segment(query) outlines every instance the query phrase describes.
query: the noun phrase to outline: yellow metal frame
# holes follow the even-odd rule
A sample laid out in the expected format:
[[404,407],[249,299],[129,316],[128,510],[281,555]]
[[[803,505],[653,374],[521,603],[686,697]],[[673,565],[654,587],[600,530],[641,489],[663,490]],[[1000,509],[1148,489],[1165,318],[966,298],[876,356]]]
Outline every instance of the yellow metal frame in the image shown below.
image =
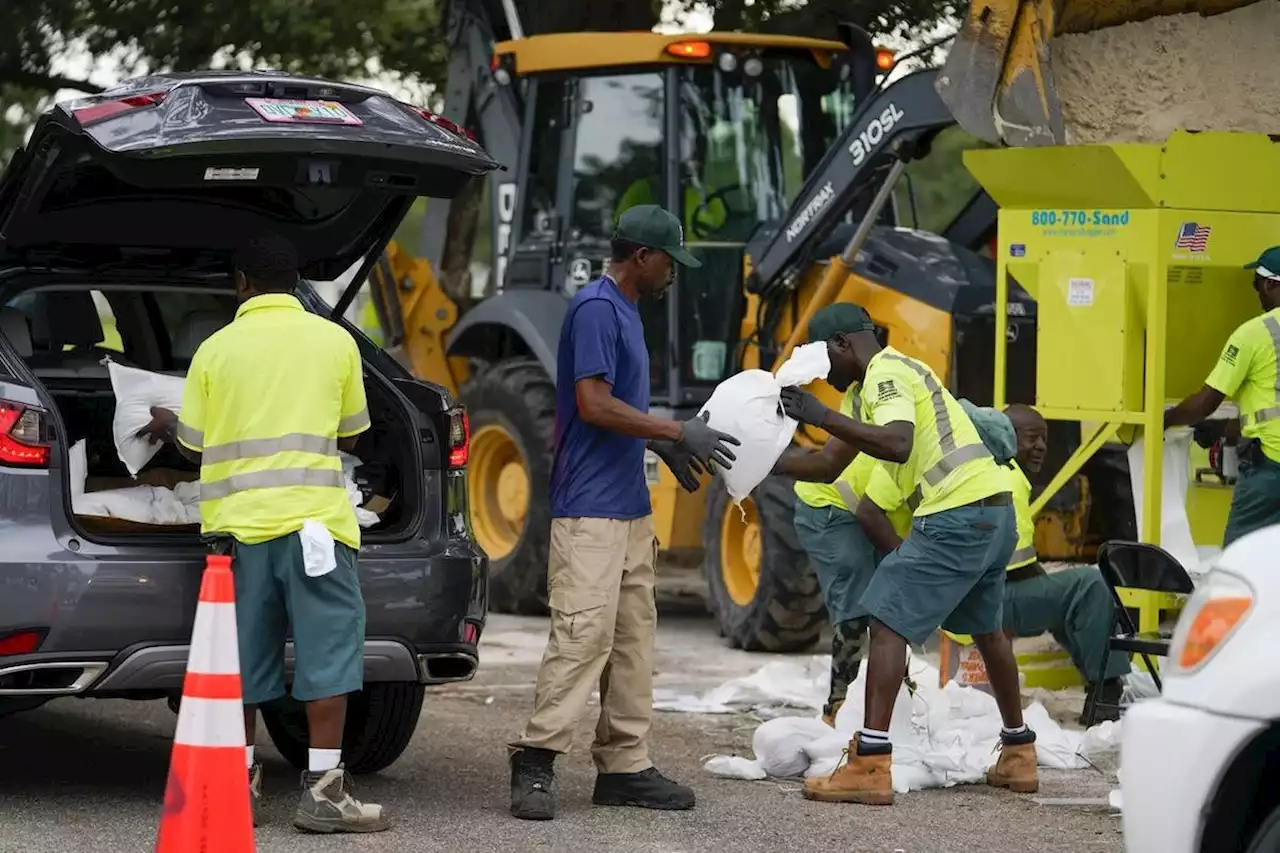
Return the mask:
[[[1119,258],[1127,265],[1127,277],[1118,281],[1127,301],[1122,307],[1120,356],[1131,361],[1115,379],[1118,403],[1111,409],[1036,404],[1044,418],[1095,424],[1031,508],[1037,513],[1121,427],[1140,427],[1144,435],[1162,435],[1165,405],[1199,388],[1232,326],[1257,312],[1244,263],[1273,242],[1280,225],[1280,159],[1268,137],[1253,134],[1176,132],[1164,145],[1114,145],[966,151],[965,164],[1001,207],[996,271],[995,406],[1007,404],[1007,324],[1010,268],[1041,275],[1037,281],[1019,281],[1038,300],[1061,282],[1047,282],[1041,273],[1054,255],[1068,255],[1084,270],[1100,269]],[[1163,451],[1162,441],[1144,442],[1141,541],[1160,544]],[[1211,242],[1205,253],[1178,252],[1174,239],[1181,223],[1195,222],[1212,226]],[[1083,370],[1077,353],[1043,351],[1043,331],[1039,359],[1067,370]],[[1178,271],[1192,271],[1199,283],[1194,287],[1170,282]],[[1082,327],[1076,344],[1083,353],[1096,343]],[[1082,396],[1091,389],[1091,376],[1075,380]],[[1176,324],[1178,345],[1171,348],[1170,326]],[[1038,323],[1043,330],[1046,316],[1042,303]],[[1170,312],[1170,293],[1176,296],[1174,316]],[[1072,214],[1065,226],[1058,217]],[[1121,217],[1124,225],[1107,225]]]
[[809,53],[815,63],[824,68],[829,67],[833,56],[848,50],[846,45],[838,41],[792,36],[722,32],[666,34],[643,31],[619,32],[578,32],[538,35],[496,43],[494,51],[496,57],[510,56],[514,63],[514,72],[519,76],[543,73],[577,71],[589,69],[662,64],[712,64],[713,56],[678,58],[667,51],[668,46],[689,41],[773,51]]

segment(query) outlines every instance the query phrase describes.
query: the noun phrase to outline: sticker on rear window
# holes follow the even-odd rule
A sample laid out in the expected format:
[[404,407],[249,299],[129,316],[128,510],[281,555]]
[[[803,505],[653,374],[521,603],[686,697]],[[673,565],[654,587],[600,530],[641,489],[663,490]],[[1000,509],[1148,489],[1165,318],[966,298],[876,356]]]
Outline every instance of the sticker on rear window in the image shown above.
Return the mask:
[[203,176],[206,181],[256,181],[260,170],[256,168],[222,167],[207,167]]

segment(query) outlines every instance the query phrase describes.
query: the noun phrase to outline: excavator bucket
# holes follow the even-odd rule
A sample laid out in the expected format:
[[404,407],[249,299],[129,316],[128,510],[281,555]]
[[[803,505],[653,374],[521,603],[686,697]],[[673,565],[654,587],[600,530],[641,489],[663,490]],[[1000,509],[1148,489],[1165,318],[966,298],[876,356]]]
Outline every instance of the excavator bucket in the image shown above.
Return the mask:
[[972,0],[936,85],[938,93],[963,128],[987,142],[1018,147],[1065,144],[1062,113],[1054,85],[1050,51],[1053,37],[1070,33],[1084,33],[1160,16],[1190,13],[1213,15],[1253,4],[1259,0]]

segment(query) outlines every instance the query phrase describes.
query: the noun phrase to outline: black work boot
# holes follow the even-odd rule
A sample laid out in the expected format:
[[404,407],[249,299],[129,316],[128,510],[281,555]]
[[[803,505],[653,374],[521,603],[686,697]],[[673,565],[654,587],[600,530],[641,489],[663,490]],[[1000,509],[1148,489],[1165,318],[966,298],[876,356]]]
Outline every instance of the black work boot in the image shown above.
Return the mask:
[[631,773],[598,774],[593,795],[593,803],[597,805],[620,806],[630,806],[662,810],[686,810],[695,807],[695,796],[692,789],[669,780],[653,767],[643,771]]
[[554,783],[554,762],[556,755],[554,751],[535,748],[524,748],[513,751],[509,759],[511,770],[511,815],[526,820],[553,820],[555,807],[553,787]]

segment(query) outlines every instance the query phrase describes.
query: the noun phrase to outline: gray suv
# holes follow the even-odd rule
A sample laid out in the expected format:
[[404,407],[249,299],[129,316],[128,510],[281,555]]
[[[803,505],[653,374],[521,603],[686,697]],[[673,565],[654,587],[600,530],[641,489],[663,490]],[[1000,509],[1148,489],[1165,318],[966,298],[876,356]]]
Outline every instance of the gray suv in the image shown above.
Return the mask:
[[[92,98],[59,105],[42,117],[0,177],[0,714],[29,709],[57,696],[167,699],[178,705],[207,545],[194,524],[160,524],[76,511],[94,491],[133,485],[112,443],[114,399],[106,361],[181,376],[200,342],[235,316],[229,255],[246,237],[272,230],[296,243],[307,281],[333,281],[355,266],[357,288],[416,196],[450,197],[496,165],[467,134],[447,121],[369,88],[273,73],[210,73],[144,77]],[[446,390],[415,378],[334,312],[305,280],[297,293],[307,308],[347,327],[360,346],[373,425],[353,453],[363,463],[354,472],[366,505],[380,513],[377,524],[364,530],[359,572],[367,608],[365,689],[350,703],[344,749],[352,772],[372,772],[390,765],[405,749],[418,722],[426,685],[471,679],[486,613],[488,560],[472,537],[466,500],[467,418]],[[302,707],[288,700],[262,710],[269,733],[286,759],[305,767],[307,738]],[[168,487],[198,479],[198,470],[167,446],[139,474],[141,483]],[[72,476],[70,449],[84,440],[86,467]]]

